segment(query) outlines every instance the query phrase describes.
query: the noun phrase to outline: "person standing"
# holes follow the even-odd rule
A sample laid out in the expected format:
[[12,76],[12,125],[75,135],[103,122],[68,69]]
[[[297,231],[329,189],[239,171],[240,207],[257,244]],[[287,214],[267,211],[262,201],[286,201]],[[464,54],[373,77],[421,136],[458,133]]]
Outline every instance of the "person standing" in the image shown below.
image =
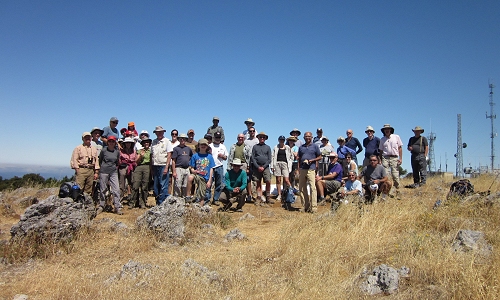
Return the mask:
[[377,155],[375,156],[379,157],[379,152],[380,138],[379,138],[375,136],[375,132],[372,126],[368,125],[366,128],[365,132],[367,135],[367,137],[363,139],[363,145],[365,149],[365,156],[363,162],[363,167],[369,165],[370,163],[369,157],[372,155]]
[[224,174],[223,163],[228,157],[228,153],[226,148],[224,144],[222,144],[222,132],[215,132],[214,135],[213,141],[210,145],[212,157],[214,158],[215,166],[213,169],[214,179],[214,188],[213,205],[219,206],[219,198],[222,191],[224,187]]
[[318,145],[318,147],[321,147],[323,136],[323,129],[321,128],[317,128],[317,135],[318,136],[314,137],[313,142],[314,143]]
[[132,197],[129,202],[129,207],[132,208],[136,207],[138,201],[140,208],[146,208],[147,200],[149,192],[149,182],[151,162],[151,151],[150,147],[152,140],[147,136],[143,136],[141,143],[141,149],[137,151],[137,156],[136,160],[137,166],[133,174],[133,190]]
[[379,147],[380,157],[383,166],[388,174],[391,174],[393,185],[396,190],[396,197],[400,200],[399,185],[400,187],[399,174],[399,167],[402,163],[402,142],[399,135],[394,134],[394,128],[389,125],[391,124],[385,124],[381,130],[384,135],[381,139]]
[[91,133],[85,131],[82,135],[82,141],[83,143],[79,145],[73,150],[71,158],[70,163],[71,168],[75,170],[76,182],[80,187],[82,191],[90,195],[92,192],[92,188],[93,180],[97,180],[100,167],[98,159],[97,148],[91,146]]
[[172,144],[168,139],[164,137],[166,130],[161,126],[157,126],[153,132],[156,134],[157,138],[153,140],[151,148],[152,164],[152,168],[154,184],[154,191],[157,205],[163,203],[165,199],[169,196],[168,192],[169,182],[169,177],[168,166],[170,165],[171,157],[173,150]]
[[284,189],[291,186],[289,179],[289,175],[291,171],[294,158],[292,152],[291,148],[285,144],[285,140],[286,140],[284,136],[280,136],[278,139],[278,145],[275,146],[272,153],[272,171],[275,176],[276,180],[276,186],[278,194],[277,200],[281,202],[282,178],[284,179],[283,188]]
[[120,153],[116,145],[116,137],[112,135],[108,137],[107,146],[102,149],[99,158],[100,172],[99,176],[100,192],[100,205],[96,212],[99,214],[103,211],[106,204],[106,200],[105,193],[108,187],[108,181],[109,183],[110,191],[113,199],[114,211],[117,214],[122,215],[123,213],[121,209],[122,207],[120,200],[120,193],[118,175],[118,168]]
[[134,147],[135,142],[133,138],[129,137],[124,139],[122,150],[120,148],[119,169],[119,182],[121,194],[121,199],[122,203],[129,201],[129,197],[131,192],[132,180],[132,175],[134,170],[137,165],[136,163],[137,157]]
[[178,137],[179,145],[174,147],[172,155],[172,165],[174,185],[174,195],[180,197],[187,196],[187,187],[188,177],[190,173],[189,170],[190,162],[193,152],[190,147],[186,146],[187,134],[182,134]]
[[106,144],[107,146],[107,141],[110,135],[111,136],[115,136],[116,139],[120,138],[119,137],[119,132],[117,128],[119,121],[116,117],[112,117],[111,119],[110,117],[110,122],[108,127],[104,127],[103,132],[101,136],[101,139],[105,146]]
[[413,175],[413,179],[414,183],[411,187],[417,187],[426,184],[426,178],[427,158],[429,149],[428,145],[428,141],[425,137],[421,135],[425,130],[419,126],[416,126],[412,131],[414,132],[414,136],[409,139],[408,145],[408,149],[411,154],[411,163]]
[[190,147],[193,152],[194,153],[195,153],[198,146],[198,142],[194,139],[195,133],[193,129],[189,129],[187,133],[188,138],[187,138],[186,142],[186,146]]
[[221,134],[221,143],[224,143],[225,139],[224,130],[221,126],[219,126],[220,119],[218,118],[220,117],[214,116],[212,121],[213,123],[213,125],[209,127],[208,126],[207,133],[212,135],[213,137],[216,132],[220,132]]
[[[312,142],[312,133],[307,131],[304,135],[305,143],[299,147],[298,153],[299,161],[299,190],[304,212],[315,213],[317,212],[317,192],[315,182],[316,164],[321,158],[321,154],[318,146]],[[307,186],[308,185],[310,186],[311,194],[308,193]]]
[[363,151],[363,147],[359,141],[356,137],[353,137],[353,131],[352,129],[348,129],[346,132],[347,137],[346,138],[345,146],[347,146],[349,148],[354,150],[355,152],[352,157],[352,158],[357,165],[358,163],[357,158],[357,154],[358,154]]
[[251,118],[249,118],[244,122],[247,127],[247,129],[246,129],[242,132],[246,139],[250,136],[248,132],[250,129],[250,128],[254,127],[255,123]]
[[[259,143],[253,146],[252,151],[251,159],[252,167],[252,181],[256,182],[257,199],[255,203],[257,205],[263,205],[267,202],[271,204],[274,204],[270,197],[270,187],[271,179],[270,166],[272,159],[272,155],[271,148],[264,142],[269,138],[264,132],[260,132],[257,136]],[[262,190],[262,179],[266,184],[265,197]]]
[[104,144],[100,139],[101,135],[103,134],[103,130],[102,130],[98,127],[94,127],[91,132],[90,132],[92,136],[91,145],[97,149],[97,155],[98,157],[101,151],[104,146]]
[[301,131],[296,128],[295,128],[290,132],[290,136],[294,136],[296,138],[295,145],[295,146],[300,147],[303,143],[299,138],[300,134],[301,136]]

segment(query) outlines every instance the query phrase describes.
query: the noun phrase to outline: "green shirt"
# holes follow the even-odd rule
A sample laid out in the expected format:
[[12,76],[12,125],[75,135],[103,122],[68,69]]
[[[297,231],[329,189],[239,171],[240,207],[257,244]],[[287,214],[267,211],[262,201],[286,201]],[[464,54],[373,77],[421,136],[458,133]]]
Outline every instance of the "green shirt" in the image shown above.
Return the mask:
[[[149,165],[151,161],[151,150],[149,147],[149,149],[145,151],[144,156],[143,156],[141,161],[137,164],[140,165]],[[143,149],[137,151],[137,155],[140,155],[140,153]]]
[[243,143],[240,145],[236,144],[235,147],[234,154],[234,158],[237,158],[241,160],[241,162],[246,163],[246,159],[244,153],[245,144]]

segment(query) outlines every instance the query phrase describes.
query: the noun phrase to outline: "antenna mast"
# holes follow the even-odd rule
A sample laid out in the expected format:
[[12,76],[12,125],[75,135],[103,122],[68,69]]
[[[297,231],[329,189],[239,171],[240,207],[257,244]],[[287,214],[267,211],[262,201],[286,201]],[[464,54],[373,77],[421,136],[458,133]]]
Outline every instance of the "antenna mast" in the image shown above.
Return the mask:
[[490,118],[491,120],[491,170],[493,173],[494,169],[494,160],[495,156],[494,145],[494,139],[496,135],[494,131],[494,119],[496,119],[496,115],[494,113],[494,107],[495,103],[493,101],[493,89],[495,85],[491,83],[489,83],[490,92],[489,101],[490,109],[490,113],[489,117],[486,111],[486,118]]
[[436,170],[435,167],[435,159],[434,146],[434,142],[436,139],[436,134],[432,132],[432,128],[430,133],[428,137],[429,143],[429,162],[428,167],[429,173],[430,173]]
[[456,160],[456,176],[463,179],[464,175],[463,164],[462,149],[463,145],[462,141],[461,126],[461,114],[457,114],[457,153],[455,154]]

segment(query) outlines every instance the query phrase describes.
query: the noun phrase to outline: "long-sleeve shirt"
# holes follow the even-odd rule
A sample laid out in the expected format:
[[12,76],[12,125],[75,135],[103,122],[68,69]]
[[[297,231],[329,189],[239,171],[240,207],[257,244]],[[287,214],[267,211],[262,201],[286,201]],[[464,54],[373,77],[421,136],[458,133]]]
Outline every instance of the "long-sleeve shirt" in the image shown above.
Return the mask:
[[363,151],[363,147],[359,141],[356,137],[352,137],[351,139],[346,139],[345,147],[346,146],[349,148],[354,150],[355,151],[355,155],[358,154]]
[[272,159],[272,153],[271,149],[268,145],[259,143],[253,146],[252,151],[251,159],[252,165],[256,170],[260,167],[268,168],[271,163]]
[[99,169],[100,165],[98,159],[97,149],[94,147],[81,144],[77,146],[74,150],[70,161],[70,165],[72,169],[78,169],[82,166],[94,167],[94,169]]
[[241,170],[241,169],[237,172],[236,173],[233,169],[228,171],[227,171],[225,175],[225,187],[228,191],[232,192],[236,187],[240,187],[240,191],[242,191],[246,189],[247,185],[247,176],[246,171]]
[[363,141],[363,145],[365,148],[365,157],[368,158],[372,155],[377,155],[378,157],[379,151],[380,138],[373,136],[374,137],[370,140],[367,136]]

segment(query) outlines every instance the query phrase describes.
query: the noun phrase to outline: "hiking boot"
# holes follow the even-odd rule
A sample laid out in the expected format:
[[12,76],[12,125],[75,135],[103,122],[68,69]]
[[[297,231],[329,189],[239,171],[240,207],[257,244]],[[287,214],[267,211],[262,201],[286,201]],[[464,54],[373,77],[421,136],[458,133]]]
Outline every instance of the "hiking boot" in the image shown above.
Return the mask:
[[276,199],[276,201],[282,201],[282,199],[281,195],[278,195]]
[[251,195],[247,195],[246,200],[247,203],[251,203],[253,200]]
[[238,209],[236,209],[235,212],[242,212],[244,211],[240,208]]
[[123,213],[121,209],[120,208],[116,208],[118,209],[115,209],[115,213],[118,215],[123,215]]
[[316,205],[321,206],[325,206],[326,204],[326,199],[324,197],[320,197],[319,199],[318,197],[318,204]]
[[266,198],[266,202],[270,204],[275,204],[275,200],[274,200],[268,196]]
[[185,202],[188,203],[192,203],[193,201],[193,196],[187,196],[185,197],[184,198]]
[[97,216],[98,215],[104,211],[102,210],[104,210],[102,206],[99,206],[96,212]]

